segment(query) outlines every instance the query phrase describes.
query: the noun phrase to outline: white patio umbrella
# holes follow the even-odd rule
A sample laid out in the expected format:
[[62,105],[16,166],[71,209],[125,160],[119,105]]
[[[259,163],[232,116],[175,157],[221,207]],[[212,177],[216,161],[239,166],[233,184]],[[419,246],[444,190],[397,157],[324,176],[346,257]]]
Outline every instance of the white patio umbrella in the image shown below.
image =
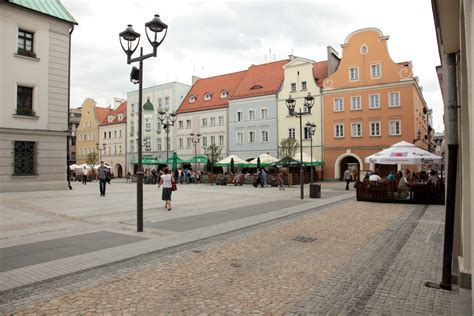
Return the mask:
[[248,164],[247,161],[246,161],[239,157],[235,155],[231,155],[215,163],[216,166],[229,166],[231,165],[231,161],[233,158],[233,162],[235,166],[244,165]]
[[70,171],[71,170],[74,170],[78,168],[79,168],[81,167],[75,164],[73,164],[69,166]]
[[392,164],[424,164],[428,163],[441,164],[443,158],[420,148],[413,144],[405,141],[403,141],[393,145],[390,147],[365,158],[365,163]]
[[270,165],[275,162],[280,160],[268,154],[264,153],[253,159],[248,162],[248,163],[253,165],[257,165],[258,158],[260,158],[260,164],[263,166]]

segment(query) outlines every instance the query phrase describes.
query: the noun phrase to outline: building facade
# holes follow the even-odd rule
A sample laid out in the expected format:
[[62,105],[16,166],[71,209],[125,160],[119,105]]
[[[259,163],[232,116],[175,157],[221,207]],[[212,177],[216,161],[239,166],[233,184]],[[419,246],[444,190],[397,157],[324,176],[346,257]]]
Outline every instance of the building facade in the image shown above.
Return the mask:
[[69,127],[68,148],[68,165],[76,164],[76,132],[79,126],[81,117],[82,110],[79,108],[77,109],[70,109],[69,112],[69,124],[68,122]]
[[[342,45],[342,59],[336,71],[323,81],[324,150],[323,157],[325,162],[324,177],[330,179],[341,179],[344,170],[348,167],[357,169],[359,174],[365,170],[375,170],[383,167],[364,163],[365,157],[403,140],[413,143],[428,150],[428,109],[420,89],[417,78],[413,76],[411,62],[396,63],[390,58],[387,45],[388,36],[384,36],[380,30],[373,28],[357,30],[350,34]],[[385,170],[379,170],[382,174]]]
[[[168,135],[159,118],[159,111],[164,111],[168,114],[175,112],[190,89],[190,86],[179,82],[171,82],[143,89],[142,99],[143,103],[142,111],[143,117],[142,143],[143,153],[143,157],[151,157],[161,161],[166,160],[167,150],[170,158],[176,149],[176,133],[175,128],[169,127]],[[137,147],[138,131],[138,91],[127,92],[127,102],[128,106],[127,113],[127,161],[128,167],[132,174],[136,171],[138,156]]]
[[99,124],[99,161],[103,161],[110,166],[112,174],[117,178],[121,178],[125,176],[127,172],[126,153],[127,127],[126,129],[127,117],[126,113],[127,109],[127,102],[123,102],[118,106],[109,112],[103,121]]
[[228,116],[228,134],[229,154],[236,155],[244,159],[250,160],[264,153],[277,157],[278,153],[277,120],[277,94],[280,89],[283,79],[284,72],[283,69],[284,65],[288,63],[288,60],[284,60],[260,65],[252,65],[245,73],[235,92],[229,101]]
[[[188,159],[194,156],[194,154],[204,154],[206,148],[211,145],[217,145],[221,150],[221,157],[227,156],[229,151],[228,142],[228,112],[229,100],[236,90],[238,85],[245,74],[245,71],[239,72],[201,79],[197,79],[184,99],[177,111],[176,131],[177,147],[178,156],[184,159]],[[190,133],[201,134],[201,141],[194,150],[191,139]]]
[[[299,109],[308,114],[302,116],[303,132],[302,138],[303,152],[310,157],[312,151],[313,160],[323,161],[322,148],[322,129],[323,115],[321,107],[322,101],[320,90],[320,86],[323,79],[327,77],[328,71],[328,61],[317,62],[305,58],[290,56],[289,62],[283,66],[284,70],[284,78],[282,86],[278,94],[278,146],[280,147],[281,141],[289,138],[296,139],[300,144],[300,137],[299,120],[297,117],[289,116],[289,112],[285,102],[291,95],[296,101],[295,111],[299,112]],[[310,114],[304,106],[304,99],[309,93],[314,97],[314,103]],[[311,144],[310,134],[304,125],[308,122],[316,124],[316,130]],[[300,153],[300,146],[296,152]]]
[[44,7],[28,1],[13,0],[0,2],[0,86],[0,98],[2,105],[2,114],[0,118],[0,150],[2,154],[0,158],[0,192],[13,191],[48,190],[67,189],[67,155],[70,51],[71,34],[76,21],[58,1]]
[[110,110],[111,109],[98,107],[97,108],[96,103],[93,99],[87,98],[89,99],[85,99],[81,107],[81,120],[76,132],[76,164],[83,164],[87,162],[89,155],[95,153],[96,157],[94,164],[99,164],[99,125],[106,117]]
[[[474,33],[474,6],[472,1],[458,0],[451,1],[445,0],[433,0],[432,5],[441,65],[437,68],[444,104],[444,115],[445,133],[441,153],[445,153],[448,168],[451,163],[456,174],[447,173],[447,198],[446,213],[450,214],[454,213],[454,229],[452,259],[452,271],[459,286],[468,289],[472,289],[472,272],[474,268],[474,260],[473,255],[474,235],[472,231],[474,226],[474,218],[473,213],[474,203],[474,96],[472,92],[474,73],[474,49],[472,40]],[[474,297],[471,290],[471,307],[474,311]],[[451,188],[451,179],[454,175],[455,185]],[[455,193],[454,199],[450,199],[450,191]],[[457,153],[457,158],[449,157],[455,152]],[[455,202],[448,204],[449,200]]]

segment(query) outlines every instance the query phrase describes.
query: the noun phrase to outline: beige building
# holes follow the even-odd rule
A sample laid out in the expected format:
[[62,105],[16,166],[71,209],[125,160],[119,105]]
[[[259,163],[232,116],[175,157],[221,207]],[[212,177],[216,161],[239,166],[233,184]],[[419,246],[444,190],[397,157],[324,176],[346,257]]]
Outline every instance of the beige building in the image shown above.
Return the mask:
[[111,167],[111,171],[116,178],[122,178],[127,173],[126,152],[126,142],[127,138],[126,131],[127,114],[126,116],[127,106],[127,102],[122,102],[119,106],[109,112],[104,120],[100,123],[99,130],[99,160],[102,160]]
[[0,192],[67,189],[67,156],[69,89],[69,71],[71,34],[76,22],[59,1],[51,3],[47,6],[37,6],[35,2],[12,0],[13,1],[0,1],[0,100],[2,106],[0,120]]
[[[432,5],[441,63],[437,70],[443,95],[445,110],[444,116],[445,132],[443,144],[448,166],[453,162],[456,169],[456,181],[454,187],[455,196],[454,203],[454,243],[452,263],[453,272],[461,288],[472,288],[471,280],[473,268],[474,256],[473,252],[474,238],[472,231],[474,224],[473,211],[474,203],[474,96],[472,92],[474,73],[474,46],[474,5],[472,1],[458,0],[433,0]],[[447,179],[447,202],[446,211],[449,215],[453,211],[449,202],[450,188],[450,179],[453,175],[448,170]],[[451,160],[450,156],[453,152],[457,154],[457,159]],[[474,310],[474,296],[472,296],[472,310]]]
[[110,110],[107,108],[96,107],[96,102],[92,99],[87,98],[83,103],[81,107],[82,109],[81,120],[76,132],[76,163],[81,164],[86,163],[88,155],[96,152],[97,156],[95,163],[99,163],[99,125],[106,117]]

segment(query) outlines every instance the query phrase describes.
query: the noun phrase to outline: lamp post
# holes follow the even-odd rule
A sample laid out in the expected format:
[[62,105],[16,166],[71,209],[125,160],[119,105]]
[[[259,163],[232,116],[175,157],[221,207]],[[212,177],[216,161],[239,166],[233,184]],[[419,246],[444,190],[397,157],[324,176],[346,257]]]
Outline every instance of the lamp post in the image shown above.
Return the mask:
[[163,125],[163,128],[166,129],[166,165],[168,165],[169,153],[169,128],[170,126],[174,126],[174,124],[177,118],[177,114],[174,112],[168,114],[164,111],[162,110],[158,112],[160,121]]
[[310,143],[311,160],[311,164],[310,181],[312,185],[313,183],[313,147],[312,143],[313,137],[315,133],[316,129],[316,125],[313,121],[313,123],[311,123],[308,121],[305,125],[308,131],[309,131]]
[[[137,182],[137,232],[143,232],[143,181],[142,158],[142,100],[143,66],[143,60],[148,58],[157,56],[157,49],[166,37],[168,26],[160,20],[159,15],[155,15],[153,19],[149,22],[145,23],[145,31],[147,38],[153,49],[152,53],[144,55],[143,52],[143,47],[140,48],[140,56],[133,58],[131,57],[138,47],[140,40],[140,34],[134,31],[130,23],[124,31],[119,34],[119,38],[121,46],[127,56],[127,64],[130,64],[134,62],[139,62],[139,68],[133,67],[130,77],[131,81],[139,84],[138,117],[138,159]],[[158,33],[164,32],[163,37],[158,41]]]
[[[193,131],[190,135],[191,137],[191,141],[193,142],[195,154],[195,168],[196,170],[197,149],[197,145],[200,141],[201,137],[201,134],[199,133],[195,134]],[[197,184],[197,181],[195,181],[195,184]],[[200,170],[200,165],[199,168]]]
[[295,112],[296,100],[290,95],[286,101],[286,105],[289,111],[289,116],[294,116],[299,118],[300,134],[300,198],[304,200],[304,175],[303,156],[302,133],[303,133],[302,122],[302,116],[304,115],[311,114],[311,109],[314,104],[314,97],[309,93],[305,98],[304,96],[304,106],[306,109],[306,111],[302,111],[300,107],[298,111],[299,112]]

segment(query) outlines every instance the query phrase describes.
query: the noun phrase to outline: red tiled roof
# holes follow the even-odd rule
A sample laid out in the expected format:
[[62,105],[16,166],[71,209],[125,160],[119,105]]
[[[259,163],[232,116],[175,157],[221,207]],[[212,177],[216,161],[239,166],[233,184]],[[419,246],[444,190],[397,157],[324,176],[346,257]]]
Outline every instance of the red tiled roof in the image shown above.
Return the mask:
[[[108,111],[100,124],[102,126],[110,125],[120,123],[124,123],[127,121],[126,118],[127,102],[123,102],[116,110],[111,110],[110,108],[109,113]],[[110,115],[115,115],[116,117],[110,122],[108,122],[108,116]],[[118,121],[118,114],[124,114],[122,120]]]
[[101,124],[103,120],[107,117],[108,114],[111,110],[108,108],[96,107],[95,109],[96,117],[98,121],[99,125]]
[[275,94],[280,87],[284,77],[284,71],[283,66],[290,61],[286,59],[284,60],[258,65],[253,65],[249,67],[231,99],[236,99],[271,94]]
[[[231,98],[244,75],[245,75],[246,71],[238,72],[200,79],[196,81],[177,110],[176,113],[183,113],[228,107],[229,98]],[[220,95],[223,90],[227,90],[228,94],[227,98],[221,98]],[[206,93],[211,93],[211,99],[207,101],[203,100]],[[196,97],[195,102],[189,103],[191,95]]]
[[328,61],[320,61],[322,62],[318,62],[314,63],[313,68],[313,74],[318,86],[321,87],[323,87],[322,86],[324,79],[328,77]]

